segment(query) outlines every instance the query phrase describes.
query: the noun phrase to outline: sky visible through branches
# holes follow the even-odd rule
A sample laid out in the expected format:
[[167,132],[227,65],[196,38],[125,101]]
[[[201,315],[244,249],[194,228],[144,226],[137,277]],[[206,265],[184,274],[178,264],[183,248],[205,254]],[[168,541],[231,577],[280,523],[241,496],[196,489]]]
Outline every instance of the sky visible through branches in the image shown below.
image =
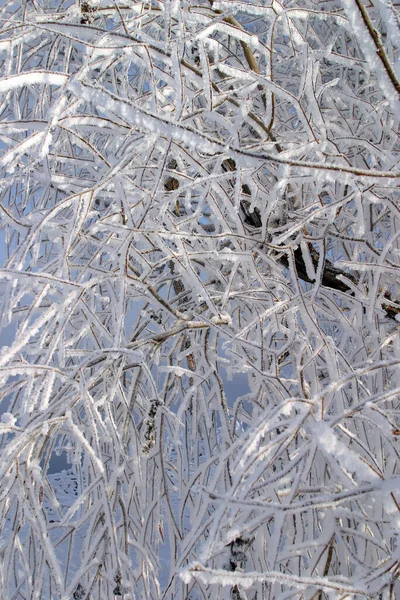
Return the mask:
[[6,600],[254,600],[394,599],[400,596],[399,394],[400,390],[400,162],[400,11],[392,0],[287,0],[3,0],[0,4],[0,594]]

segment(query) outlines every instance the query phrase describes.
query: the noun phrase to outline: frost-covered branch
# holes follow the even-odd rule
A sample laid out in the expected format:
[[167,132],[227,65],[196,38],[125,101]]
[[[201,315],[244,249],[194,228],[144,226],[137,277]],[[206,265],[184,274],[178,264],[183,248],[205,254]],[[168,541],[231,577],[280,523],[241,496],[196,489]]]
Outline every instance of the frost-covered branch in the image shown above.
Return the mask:
[[36,0],[22,3],[4,2],[0,9],[0,283],[0,370],[1,534],[0,588],[7,598],[126,600],[325,598],[342,595],[394,598],[399,594],[398,531],[399,343],[399,78],[398,7],[382,0],[369,4],[354,1],[302,2],[123,2],[103,0]]

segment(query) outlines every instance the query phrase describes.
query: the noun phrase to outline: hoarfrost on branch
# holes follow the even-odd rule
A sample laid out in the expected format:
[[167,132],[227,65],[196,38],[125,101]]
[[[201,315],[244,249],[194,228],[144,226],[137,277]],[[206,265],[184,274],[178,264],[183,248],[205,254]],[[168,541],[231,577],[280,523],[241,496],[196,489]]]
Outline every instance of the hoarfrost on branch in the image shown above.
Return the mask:
[[3,598],[49,600],[133,598],[140,600],[386,598],[399,596],[399,463],[400,319],[399,8],[389,0],[261,1],[4,0],[0,11],[0,170],[1,267],[0,584]]

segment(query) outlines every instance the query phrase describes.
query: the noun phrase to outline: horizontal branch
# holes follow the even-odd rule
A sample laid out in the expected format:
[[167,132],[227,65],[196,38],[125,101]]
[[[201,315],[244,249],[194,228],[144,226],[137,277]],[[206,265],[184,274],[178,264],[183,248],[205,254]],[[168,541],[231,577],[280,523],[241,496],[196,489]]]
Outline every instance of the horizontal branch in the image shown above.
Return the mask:
[[256,572],[248,572],[244,573],[236,571],[227,573],[227,570],[207,568],[200,564],[196,563],[180,574],[185,583],[189,583],[192,578],[198,578],[205,584],[240,585],[245,588],[249,588],[257,582],[277,582],[291,586],[306,588],[311,586],[320,589],[336,591],[342,594],[349,594],[360,595],[364,598],[372,598],[365,588],[354,587],[348,584],[319,577],[303,577],[292,574],[283,573],[279,571],[270,571],[262,573]]

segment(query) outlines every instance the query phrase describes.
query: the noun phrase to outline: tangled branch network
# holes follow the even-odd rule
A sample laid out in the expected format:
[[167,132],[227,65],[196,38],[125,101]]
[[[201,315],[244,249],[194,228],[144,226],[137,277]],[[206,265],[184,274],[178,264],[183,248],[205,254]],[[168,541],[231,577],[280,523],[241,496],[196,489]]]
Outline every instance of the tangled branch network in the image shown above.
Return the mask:
[[399,6],[389,0],[4,0],[0,4],[0,380],[0,596],[6,600],[255,600],[394,599],[399,596],[400,522],[399,502],[400,282]]

